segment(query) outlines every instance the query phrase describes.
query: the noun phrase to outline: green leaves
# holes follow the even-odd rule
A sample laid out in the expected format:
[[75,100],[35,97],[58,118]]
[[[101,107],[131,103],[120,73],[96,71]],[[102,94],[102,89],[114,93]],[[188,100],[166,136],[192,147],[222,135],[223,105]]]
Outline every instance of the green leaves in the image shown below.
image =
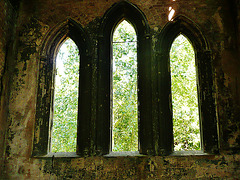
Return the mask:
[[171,78],[172,90],[173,121],[174,139],[174,148],[176,151],[183,150],[200,150],[200,134],[199,125],[198,104],[197,93],[196,78],[195,59],[193,47],[187,39],[183,35],[179,35],[175,40],[172,45],[170,53]]
[[77,122],[78,93],[79,69],[79,53],[77,47],[71,39],[67,39],[61,47],[58,54],[56,62],[57,75],[55,77],[54,114],[53,121],[52,144],[52,152],[72,152],[76,151]]
[[[113,101],[112,144],[112,151],[138,151],[138,116],[137,77],[137,42],[136,34],[133,27],[124,20],[116,29],[114,33],[112,46],[113,50],[113,69],[112,95]],[[175,150],[200,150],[200,137],[198,107],[195,64],[193,48],[189,42],[184,36],[180,35],[174,42],[171,49],[170,56],[172,91],[174,142]],[[58,54],[57,61],[57,74],[55,78],[54,113],[52,139],[52,152],[72,152],[76,151],[77,122],[78,98],[79,61],[79,52],[74,42],[69,39],[62,46]]]
[[112,151],[138,151],[138,125],[137,102],[137,51],[136,42],[129,42],[132,41],[136,41],[136,36],[135,32],[133,28],[130,24],[125,21],[123,21],[117,28],[114,33],[113,40],[113,86],[112,84],[113,92],[113,116],[112,129],[113,127],[112,135],[113,133]]

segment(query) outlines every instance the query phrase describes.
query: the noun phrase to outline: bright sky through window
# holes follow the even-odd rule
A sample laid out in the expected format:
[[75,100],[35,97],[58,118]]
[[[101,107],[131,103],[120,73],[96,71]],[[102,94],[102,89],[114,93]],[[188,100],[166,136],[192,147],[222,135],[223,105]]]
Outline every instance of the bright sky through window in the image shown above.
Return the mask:
[[137,40],[135,31],[131,24],[124,20],[117,27],[114,32],[113,37],[113,60],[112,64],[113,68],[112,81],[112,98],[113,102],[112,119],[112,151],[138,151],[138,115],[137,104],[138,104],[137,91]]
[[196,79],[195,56],[193,47],[187,39],[183,35],[179,35],[175,40],[172,45],[170,52],[171,80],[172,97],[173,115],[174,144],[174,151],[187,150],[200,150],[200,137],[199,118],[198,101]]
[[78,95],[79,73],[79,54],[78,49],[75,43],[71,39],[67,39],[62,45],[57,55],[56,62],[55,88],[54,91],[54,115],[53,120],[52,143],[52,152],[76,152],[77,123],[78,101]]
[[169,11],[168,20],[171,21],[172,21],[174,14],[175,14],[175,10],[171,7],[169,7]]

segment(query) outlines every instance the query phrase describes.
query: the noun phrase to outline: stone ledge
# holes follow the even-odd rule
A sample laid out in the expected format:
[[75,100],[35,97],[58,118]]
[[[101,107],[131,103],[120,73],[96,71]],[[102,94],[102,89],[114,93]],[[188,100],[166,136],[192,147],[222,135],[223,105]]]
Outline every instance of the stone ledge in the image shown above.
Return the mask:
[[[84,157],[77,155],[76,152],[52,152],[42,156],[36,156],[32,158],[35,158],[71,158],[84,158]],[[97,156],[100,157],[110,158],[117,157],[146,157],[149,155],[144,155],[139,153],[139,151],[124,151],[122,152],[111,152],[108,154],[101,156]],[[164,157],[184,156],[209,156],[212,154],[205,153],[202,151],[174,151],[174,152],[167,156]],[[214,157],[216,155],[215,153]],[[155,157],[157,156],[152,156]],[[93,157],[95,157],[94,155]]]

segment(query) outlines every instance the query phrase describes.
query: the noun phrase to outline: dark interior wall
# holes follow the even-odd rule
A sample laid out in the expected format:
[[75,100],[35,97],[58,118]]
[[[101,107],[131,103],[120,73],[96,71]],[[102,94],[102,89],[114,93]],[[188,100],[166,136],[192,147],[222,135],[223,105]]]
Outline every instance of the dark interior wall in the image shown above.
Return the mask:
[[[102,18],[106,12],[117,0],[92,0],[88,1],[64,0],[41,0],[33,1],[23,0],[19,7],[19,13],[16,23],[14,19],[14,10],[7,0],[0,1],[0,7],[7,11],[0,15],[0,31],[3,35],[0,41],[0,78],[3,77],[1,91],[0,127],[1,132],[0,147],[7,147],[0,149],[1,158],[5,152],[4,177],[9,179],[40,178],[46,179],[60,177],[64,178],[97,179],[120,179],[127,178],[138,179],[171,178],[175,179],[186,178],[238,178],[240,173],[240,72],[239,51],[237,46],[240,42],[238,38],[240,32],[239,23],[239,1],[235,1],[237,5],[233,6],[237,15],[237,20],[233,20],[232,5],[227,1],[210,0],[206,1],[196,0],[192,1],[186,0],[161,0],[157,1],[149,0],[131,0],[130,2],[138,6],[144,13],[150,26],[153,48],[156,52],[156,39],[163,28],[168,22],[169,6],[175,10],[175,16],[183,15],[189,18],[198,25],[209,42],[213,57],[214,85],[215,89],[216,107],[218,125],[220,154],[216,155],[186,156],[166,156],[114,157],[58,158],[31,158],[33,141],[38,81],[38,73],[41,50],[49,32],[58,27],[69,17],[82,25],[85,31],[89,33],[90,41],[93,46],[93,55],[98,52],[97,46],[98,32]],[[6,46],[9,38],[14,36],[15,45]],[[93,56],[92,67],[97,67],[97,57]],[[7,49],[11,52],[5,63]],[[4,136],[8,127],[6,143]],[[11,77],[10,86],[8,82],[8,77]],[[12,31],[16,24],[16,32]]]
[[240,46],[240,38],[239,40],[240,32],[239,34],[240,30],[240,1],[239,0],[235,0],[236,15],[237,16],[236,19],[237,23],[236,23],[238,38],[238,49]]
[[8,103],[8,95],[9,90],[8,88],[10,72],[8,67],[7,66],[8,63],[7,60],[12,58],[11,54],[13,50],[13,37],[15,25],[16,16],[16,12],[11,4],[8,0],[4,0],[0,1],[0,148],[0,172],[2,172],[3,164],[4,166],[5,144],[6,146],[5,137],[7,129],[7,125]]
[[239,31],[238,27],[239,19],[239,2],[237,6],[237,1],[225,1],[221,10],[222,16],[223,31],[220,37],[218,37],[222,39],[222,43],[219,49],[219,55],[221,60],[215,62],[218,64],[216,70],[217,74],[216,79],[218,81],[217,86],[217,99],[219,122],[220,142],[221,140],[220,146],[223,151],[235,151],[239,150],[240,135],[239,137],[240,129],[239,130],[240,125],[240,88],[239,89],[240,81],[240,72],[239,45]]
[[237,32],[237,34],[238,38],[237,36],[238,44],[238,52],[240,52],[240,0],[235,0],[236,15],[236,25],[237,31],[236,29]]

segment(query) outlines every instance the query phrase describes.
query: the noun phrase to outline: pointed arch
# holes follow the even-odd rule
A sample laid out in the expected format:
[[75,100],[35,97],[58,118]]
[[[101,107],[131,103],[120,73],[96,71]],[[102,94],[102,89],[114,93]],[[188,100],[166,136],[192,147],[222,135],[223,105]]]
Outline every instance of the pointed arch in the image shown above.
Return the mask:
[[171,102],[171,86],[170,63],[170,56],[169,54],[171,46],[176,37],[180,34],[182,34],[190,40],[194,49],[195,53],[195,58],[197,78],[198,96],[199,106],[201,139],[202,149],[206,152],[210,153],[214,153],[218,151],[218,140],[216,116],[214,93],[211,51],[208,42],[201,31],[199,27],[191,20],[184,16],[178,16],[168,23],[162,30],[158,39],[157,46],[157,53],[156,58],[158,66],[157,71],[158,76],[157,80],[158,88],[158,97],[159,101],[158,106],[158,110],[160,113],[158,114],[159,132],[158,142],[157,146],[160,150],[159,154],[170,154],[173,150],[173,130]]
[[170,48],[172,43],[176,37],[180,34],[184,34],[189,39],[192,44],[195,51],[207,51],[210,49],[208,41],[207,41],[197,24],[196,25],[193,21],[186,17],[182,15],[178,15],[171,21],[169,21],[162,30],[159,39],[158,45],[162,45],[160,51],[169,51]]
[[122,1],[120,2],[115,4],[105,13],[101,26],[100,36],[104,36],[104,35],[113,33],[113,31],[117,24],[123,19],[125,19],[129,21],[133,26],[136,31],[137,36],[149,36],[150,29],[146,18],[142,11],[136,6],[131,3],[127,1]]
[[111,64],[112,58],[111,51],[112,47],[111,44],[113,32],[115,28],[122,19],[127,20],[135,29],[137,36],[137,44],[138,78],[138,111],[140,112],[138,116],[139,118],[139,149],[140,153],[144,153],[151,152],[152,146],[152,139],[147,139],[152,137],[151,132],[152,132],[151,128],[151,83],[150,85],[151,77],[151,40],[149,35],[150,31],[146,18],[140,9],[134,5],[126,1],[122,1],[115,4],[107,11],[102,20],[99,37],[99,62],[98,67],[99,71],[98,82],[98,102],[97,117],[98,121],[96,123],[97,131],[96,142],[97,144],[96,149],[99,154],[105,154],[109,153],[111,146],[111,134],[110,130],[111,118],[111,107],[110,103],[111,95],[111,85],[110,87],[111,79],[110,75],[111,73]]
[[80,63],[79,82],[78,113],[77,152],[79,154],[83,154],[85,149],[88,149],[89,145],[90,128],[91,106],[89,99],[91,99],[91,65],[89,56],[88,51],[89,53],[90,46],[87,40],[88,37],[81,25],[72,19],[69,18],[54,28],[47,34],[44,42],[41,49],[40,53],[40,57],[39,70],[37,99],[36,112],[35,131],[32,156],[47,155],[50,151],[51,135],[53,108],[54,85],[55,73],[55,66],[56,56],[61,45],[67,38],[71,38],[75,43],[79,50],[81,60]]
[[40,56],[42,57],[46,57],[58,52],[59,48],[66,38],[71,38],[78,47],[80,51],[80,54],[88,53],[86,52],[90,47],[88,46],[90,46],[89,42],[87,40],[88,35],[85,32],[82,26],[74,20],[70,18],[69,18],[60,23],[55,27],[46,35],[40,52]]

